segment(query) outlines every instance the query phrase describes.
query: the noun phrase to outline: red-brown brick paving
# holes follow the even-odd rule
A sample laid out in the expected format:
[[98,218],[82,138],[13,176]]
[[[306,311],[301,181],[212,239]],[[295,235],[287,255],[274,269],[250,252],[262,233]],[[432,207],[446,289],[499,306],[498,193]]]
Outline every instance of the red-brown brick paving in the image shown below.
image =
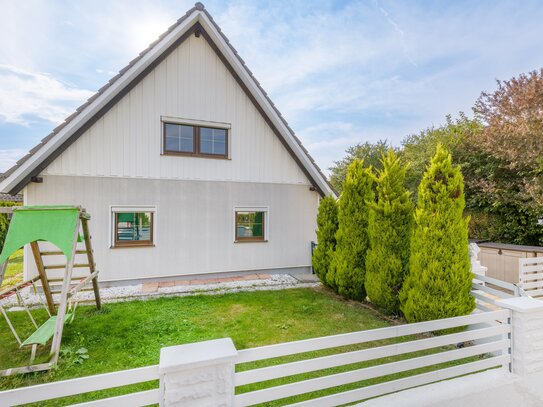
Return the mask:
[[218,278],[182,280],[177,280],[157,282],[148,282],[142,284],[142,292],[147,293],[156,292],[159,288],[166,287],[193,285],[203,285],[224,283],[240,281],[258,280],[267,279],[271,277],[269,274],[249,274],[251,275],[234,276]]
[[151,282],[147,283],[143,283],[142,288],[142,292],[146,293],[147,292],[155,292],[158,290],[159,284],[158,282]]

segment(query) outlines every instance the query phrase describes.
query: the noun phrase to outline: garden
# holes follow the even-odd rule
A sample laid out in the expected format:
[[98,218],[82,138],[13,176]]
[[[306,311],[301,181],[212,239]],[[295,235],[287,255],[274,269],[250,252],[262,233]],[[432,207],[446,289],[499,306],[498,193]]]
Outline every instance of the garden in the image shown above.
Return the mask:
[[[0,380],[0,390],[157,364],[161,348],[181,344],[230,337],[238,350],[272,344],[385,327],[407,321],[415,322],[469,314],[474,308],[474,300],[470,295],[471,277],[467,240],[467,220],[463,215],[464,198],[461,173],[446,150],[439,146],[420,185],[416,210],[404,185],[405,168],[392,150],[382,157],[383,170],[376,172],[357,160],[350,165],[340,198],[326,197],[321,201],[318,219],[318,245],[314,255],[314,269],[324,286],[273,291],[262,291],[159,299],[106,304],[100,312],[90,307],[79,307],[77,318],[65,327],[59,364],[49,372],[6,377]],[[239,387],[236,392],[244,392],[455,349],[455,345],[448,344],[436,348],[370,360]],[[383,382],[464,363],[486,357],[479,355],[409,370],[283,399],[265,405],[282,405]],[[29,352],[17,348],[3,320],[0,324],[0,369],[25,363]],[[85,394],[54,401],[54,405],[69,404],[157,387],[153,382]],[[409,337],[394,337],[343,347],[342,352],[382,346],[413,339]],[[281,363],[334,354],[337,348],[274,359],[272,364]],[[259,361],[237,366],[238,371],[269,365],[270,361]],[[15,324],[24,326],[25,311],[18,311],[9,316]],[[34,311],[38,319],[47,319],[46,312]],[[31,333],[20,331],[23,336]]]
[[[238,350],[264,345],[385,327],[399,323],[385,317],[367,304],[345,299],[322,287],[270,291],[243,292],[220,295],[204,295],[106,304],[101,312],[91,307],[79,307],[77,318],[65,327],[62,353],[58,367],[46,373],[38,373],[0,378],[0,390],[7,389],[157,364],[161,347],[231,336]],[[392,361],[454,349],[453,345],[438,348],[358,363],[241,387],[240,392],[317,377]],[[271,406],[284,405],[314,397],[365,386],[474,360],[472,357],[324,390],[265,404]],[[155,381],[142,384],[85,394],[40,404],[54,406],[67,405],[157,387]],[[0,327],[0,360],[3,365],[26,361],[29,352],[19,351],[2,320]],[[337,348],[275,359],[272,363],[287,362],[336,353]],[[340,351],[349,351],[389,344],[410,339],[406,337],[376,341],[344,347]],[[270,360],[244,364],[242,370],[269,365]],[[24,319],[24,315],[20,312],[13,321]]]
[[[429,130],[409,139],[401,152],[382,143],[377,146],[356,146],[332,171],[332,183],[341,194],[322,198],[317,219],[317,246],[313,255],[313,268],[323,286],[275,291],[262,291],[166,298],[105,304],[102,310],[81,306],[77,311],[78,317],[65,327],[59,365],[48,372],[0,378],[1,390],[157,364],[161,347],[228,337],[232,338],[238,350],[260,346],[350,332],[368,330],[399,324],[420,322],[471,314],[475,307],[474,298],[470,295],[472,279],[468,249],[468,236],[484,229],[499,235],[498,229],[491,229],[485,223],[488,219],[499,220],[514,212],[534,217],[522,208],[509,206],[507,210],[500,204],[484,209],[487,190],[476,188],[489,183],[474,180],[477,165],[494,174],[504,174],[502,149],[493,156],[489,151],[493,139],[500,138],[500,129],[510,131],[492,119],[492,104],[500,107],[499,97],[507,98],[506,89],[502,87],[493,96],[483,95],[477,105],[480,115],[486,115],[486,126],[463,117],[456,122],[449,120],[446,128]],[[265,405],[283,405],[335,392],[344,391],[472,360],[467,358],[306,394]],[[240,392],[297,381],[405,358],[400,355],[338,367],[241,387]],[[29,353],[17,347],[4,320],[0,320],[0,369],[25,364]],[[64,405],[156,387],[156,381],[53,401],[50,405]],[[406,340],[403,336],[389,339],[348,346],[349,350],[380,346]],[[22,260],[14,260],[6,275],[5,283],[14,284],[21,272]],[[475,133],[480,141],[468,161],[466,143]],[[454,348],[454,344],[435,349],[413,352],[410,358]],[[11,316],[16,325],[26,317],[24,311],[14,311]],[[303,358],[327,355],[333,350],[306,353]],[[271,362],[258,361],[237,369],[251,369]],[[273,363],[299,360],[300,354],[281,358]],[[538,230],[525,239],[540,239]],[[536,190],[527,188],[520,192],[526,196]],[[37,318],[44,320],[48,315],[36,311]],[[531,178],[533,171],[525,170],[522,176]],[[530,79],[543,83],[539,76]],[[520,189],[530,183],[518,183]]]

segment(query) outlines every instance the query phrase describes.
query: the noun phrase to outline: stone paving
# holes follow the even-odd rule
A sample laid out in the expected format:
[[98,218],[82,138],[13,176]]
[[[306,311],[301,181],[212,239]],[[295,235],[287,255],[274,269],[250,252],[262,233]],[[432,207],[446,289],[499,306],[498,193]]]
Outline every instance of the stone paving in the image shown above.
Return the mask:
[[189,279],[155,282],[142,283],[142,293],[155,293],[159,292],[159,289],[164,287],[204,285],[204,286],[209,285],[233,282],[242,281],[247,281],[268,280],[271,278],[271,274],[249,274],[251,275],[205,279],[195,279],[187,280]]

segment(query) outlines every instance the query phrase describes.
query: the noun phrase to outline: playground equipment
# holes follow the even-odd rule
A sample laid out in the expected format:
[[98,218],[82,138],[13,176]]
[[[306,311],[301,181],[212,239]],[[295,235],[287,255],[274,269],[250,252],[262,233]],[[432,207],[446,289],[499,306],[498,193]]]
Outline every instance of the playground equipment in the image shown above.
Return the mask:
[[[101,308],[101,304],[98,283],[98,272],[95,265],[88,223],[90,216],[83,208],[74,206],[28,206],[24,207],[0,208],[2,213],[9,213],[13,214],[0,258],[0,287],[4,276],[10,256],[24,245],[29,244],[36,264],[38,275],[0,292],[0,311],[13,335],[21,348],[31,347],[30,365],[0,371],[0,376],[48,370],[58,362],[64,324],[73,320],[78,303],[77,295],[87,284],[92,283],[97,310]],[[24,309],[35,329],[29,337],[22,340],[3,305],[3,301],[15,296],[18,304]],[[30,286],[39,297],[49,317],[43,324],[38,325],[20,291]],[[52,339],[48,361],[44,363],[34,364],[38,346],[45,346]],[[73,268],[88,268],[89,272],[88,276],[77,279],[72,279]],[[45,264],[44,257],[57,257],[63,255],[66,259],[66,264]],[[65,269],[61,280],[48,277],[49,270],[60,270]],[[38,242],[50,242],[60,250],[42,250]],[[75,260],[77,254],[86,255],[87,264],[77,264]],[[55,293],[50,282],[60,281],[62,285],[59,294]],[[84,245],[84,250],[78,249],[78,242]],[[39,280],[42,294],[36,284]]]

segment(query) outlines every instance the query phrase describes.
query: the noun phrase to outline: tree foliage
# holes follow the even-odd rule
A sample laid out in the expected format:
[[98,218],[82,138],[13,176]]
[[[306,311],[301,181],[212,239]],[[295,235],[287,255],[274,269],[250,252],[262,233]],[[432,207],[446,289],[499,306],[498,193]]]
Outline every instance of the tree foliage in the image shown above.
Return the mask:
[[364,285],[366,266],[366,255],[368,247],[368,237],[367,233],[369,205],[374,199],[374,194],[372,189],[373,179],[370,168],[365,168],[361,160],[356,159],[349,165],[339,202],[337,242],[331,269],[327,276],[328,284],[337,289],[339,294],[350,299],[363,300],[366,296]]
[[409,273],[400,292],[401,309],[408,322],[417,322],[469,314],[475,308],[474,299],[470,294],[472,278],[468,248],[468,219],[463,216],[465,204],[463,180],[459,166],[453,166],[451,155],[439,145],[437,151],[424,175],[418,190],[418,204],[415,214],[415,224],[411,247]]
[[[467,145],[466,140],[472,140],[474,134],[478,134],[482,128],[482,124],[477,120],[468,118],[465,114],[461,112],[458,118],[454,119],[450,116],[446,116],[446,123],[440,126],[427,128],[419,133],[407,136],[402,143],[401,155],[404,162],[408,164],[408,168],[406,176],[406,183],[416,201],[418,186],[429,163],[435,153],[437,146],[440,145],[450,151],[455,159],[464,158],[463,152]],[[459,164],[461,162],[457,161],[455,163]]]
[[397,154],[392,149],[381,159],[383,169],[378,172],[376,180],[377,202],[370,206],[368,230],[369,248],[366,259],[366,270],[365,285],[369,299],[376,305],[394,314],[399,314],[400,305],[398,296],[408,269],[410,250],[410,241],[412,229],[413,205],[410,196],[404,185],[406,170]]
[[[477,116],[485,125],[484,130],[477,139],[479,147],[490,156],[501,162],[504,167],[517,173],[521,182],[519,190],[521,194],[519,198],[543,208],[543,68],[517,77],[507,81],[497,81],[498,89],[492,93],[483,92],[476,102],[474,111]],[[487,188],[493,188],[491,183]]]
[[350,147],[346,151],[346,155],[342,160],[336,161],[330,169],[330,182],[336,191],[341,192],[343,183],[346,177],[347,170],[350,164],[355,160],[361,160],[365,166],[370,167],[370,166],[378,170],[382,168],[380,158],[386,153],[389,148],[392,148],[386,140],[381,140],[375,143],[367,142]]
[[[0,214],[0,253],[2,249],[6,238],[9,226],[9,219],[7,214]],[[16,206],[17,204],[18,203],[6,201],[0,201],[0,207],[7,207]]]
[[313,254],[313,268],[315,273],[323,283],[327,285],[327,275],[330,268],[330,264],[333,257],[336,245],[336,235],[338,227],[338,206],[335,197],[329,196],[325,196],[320,203],[317,218],[317,232],[316,230],[318,244]]
[[466,190],[470,207],[479,209],[487,214],[488,222],[485,226],[486,236],[476,236],[509,243],[532,245],[543,245],[543,228],[537,223],[543,212],[543,69],[520,75],[508,81],[497,81],[498,89],[492,93],[483,92],[477,101],[474,110],[477,119],[484,123],[484,129],[471,140],[464,169],[466,176]]

